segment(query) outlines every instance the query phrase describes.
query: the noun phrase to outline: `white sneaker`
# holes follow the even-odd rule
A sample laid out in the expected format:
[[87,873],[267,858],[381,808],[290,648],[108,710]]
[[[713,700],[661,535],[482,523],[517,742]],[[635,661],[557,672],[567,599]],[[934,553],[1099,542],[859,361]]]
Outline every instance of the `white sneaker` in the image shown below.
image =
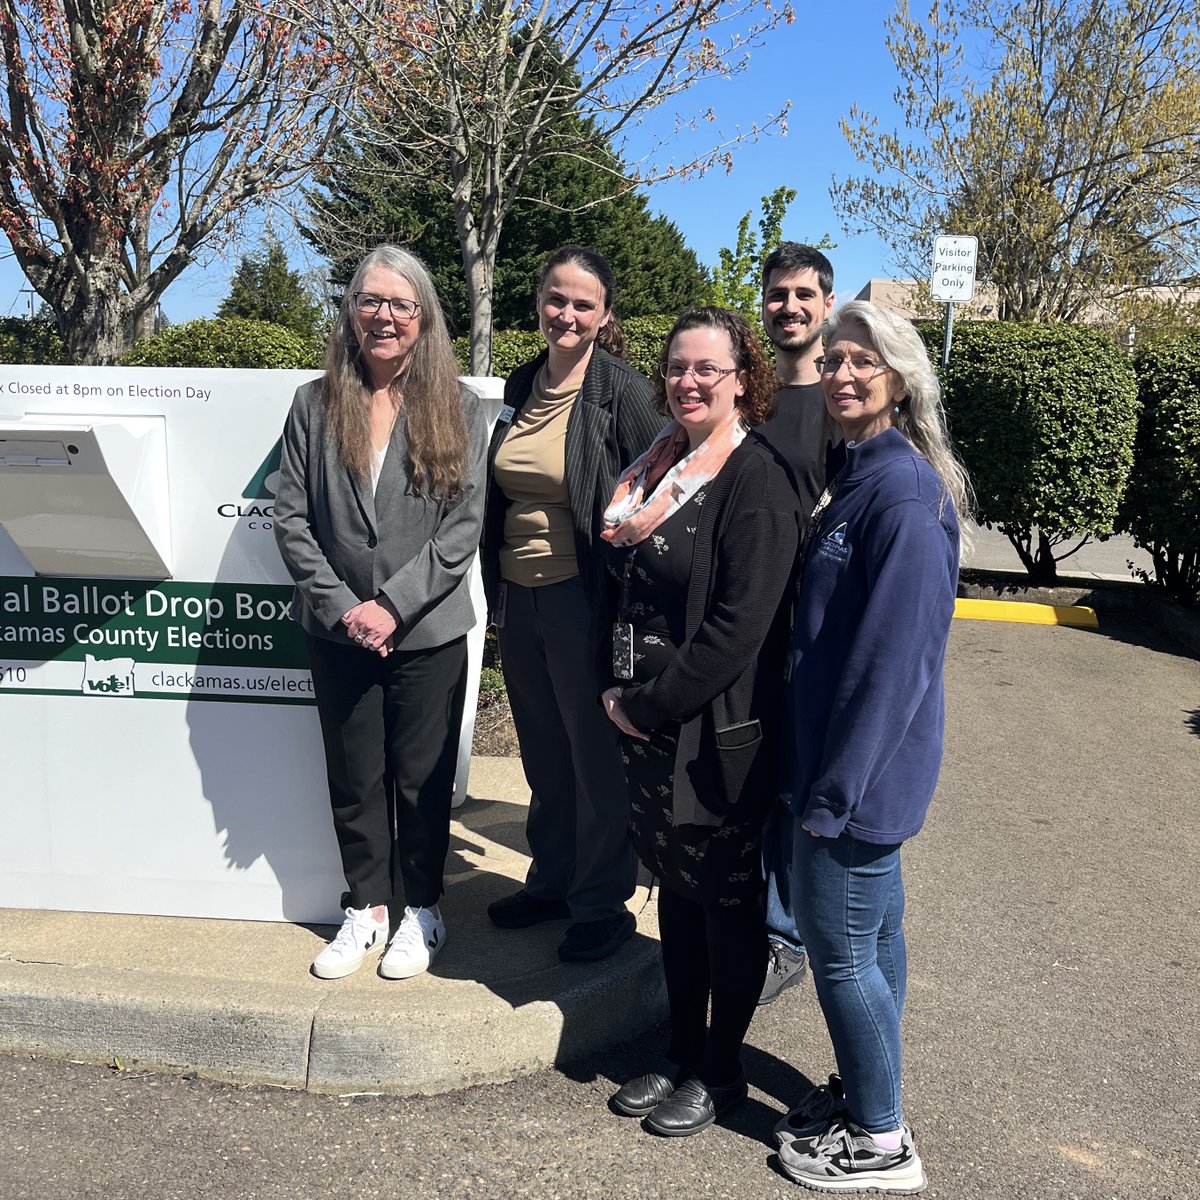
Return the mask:
[[406,907],[400,926],[379,967],[380,976],[390,979],[410,978],[426,971],[446,940],[445,924],[440,915],[435,916],[430,909]]
[[348,907],[345,911],[345,919],[337,935],[315,958],[311,967],[313,974],[322,979],[336,979],[344,977],[358,970],[368,953],[380,949],[386,944],[389,926],[386,910],[383,919],[373,917],[373,907],[358,909]]

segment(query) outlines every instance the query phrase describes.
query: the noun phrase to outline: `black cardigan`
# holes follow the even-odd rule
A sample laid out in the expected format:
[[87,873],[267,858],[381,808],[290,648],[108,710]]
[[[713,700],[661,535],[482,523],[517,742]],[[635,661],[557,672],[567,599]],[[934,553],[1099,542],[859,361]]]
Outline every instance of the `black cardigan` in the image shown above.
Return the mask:
[[[595,346],[577,398],[568,419],[565,441],[565,480],[570,500],[576,560],[593,618],[591,634],[602,651],[597,663],[610,660],[611,590],[606,572],[607,544],[599,539],[603,512],[612,499],[619,473],[644,451],[665,423],[653,407],[651,382],[626,363]],[[529,400],[535,376],[547,359],[545,352],[514,370],[505,383],[504,405],[514,410],[507,421],[497,421],[488,451],[488,487],[481,543],[481,570],[489,611],[494,612],[500,581],[499,553],[504,544],[504,527],[508,501],[494,479],[494,460],[515,416]],[[597,680],[597,691],[609,685],[607,676]]]
[[[787,655],[795,561],[799,535],[799,504],[785,467],[764,440],[752,432],[732,454],[708,488],[698,523],[688,590],[685,641],[667,667],[650,682],[625,687],[622,704],[633,726],[648,731],[672,720],[682,723],[676,759],[673,803],[675,824],[715,825],[761,823],[776,792],[782,686]],[[762,739],[752,744],[719,750],[715,731],[756,719],[762,724]]]

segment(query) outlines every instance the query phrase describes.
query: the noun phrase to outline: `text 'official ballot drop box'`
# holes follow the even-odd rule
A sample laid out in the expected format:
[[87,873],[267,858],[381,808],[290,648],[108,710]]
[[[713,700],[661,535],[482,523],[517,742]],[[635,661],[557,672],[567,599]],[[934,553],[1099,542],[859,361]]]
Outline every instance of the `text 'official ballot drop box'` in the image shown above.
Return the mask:
[[[304,921],[335,921],[344,884],[329,811],[319,730],[302,632],[291,616],[292,585],[275,547],[272,522],[280,433],[295,389],[315,372],[0,366],[0,753],[5,783],[0,799],[5,837],[0,840],[0,906]],[[473,568],[472,591],[479,620],[469,639],[468,703],[459,756],[456,802],[465,796],[484,628],[482,587]],[[471,380],[493,420],[499,409],[500,380]]]

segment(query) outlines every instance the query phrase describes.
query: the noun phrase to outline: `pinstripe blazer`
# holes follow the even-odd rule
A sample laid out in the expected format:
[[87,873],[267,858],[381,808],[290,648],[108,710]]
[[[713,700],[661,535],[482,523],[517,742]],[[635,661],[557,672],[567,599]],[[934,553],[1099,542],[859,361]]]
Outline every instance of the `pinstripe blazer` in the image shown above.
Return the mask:
[[408,472],[406,423],[401,415],[395,423],[376,489],[353,476],[340,461],[338,447],[327,435],[319,379],[298,389],[284,429],[280,478],[275,503],[274,530],[284,563],[298,587],[292,613],[309,634],[350,644],[339,618],[360,602],[383,594],[394,604],[401,618],[393,640],[396,649],[419,650],[444,645],[467,632],[475,623],[467,575],[477,545],[483,505],[486,419],[477,395],[465,387],[459,389],[468,428],[468,471],[463,490],[448,502],[423,499],[413,492]]
[[[632,367],[600,348],[595,346],[576,401],[569,416],[565,440],[565,480],[570,500],[576,557],[582,583],[594,616],[593,635],[606,637],[611,618],[606,573],[607,544],[599,539],[603,512],[612,497],[620,471],[644,451],[665,422],[652,406],[653,390],[649,381]],[[499,554],[504,544],[504,527],[508,501],[494,479],[493,464],[498,451],[512,424],[511,420],[497,423],[488,449],[488,488],[481,548],[482,573],[489,607],[493,611],[500,581]],[[549,357],[545,350],[537,358],[517,368],[506,381],[503,403],[518,413],[529,400],[535,376]]]

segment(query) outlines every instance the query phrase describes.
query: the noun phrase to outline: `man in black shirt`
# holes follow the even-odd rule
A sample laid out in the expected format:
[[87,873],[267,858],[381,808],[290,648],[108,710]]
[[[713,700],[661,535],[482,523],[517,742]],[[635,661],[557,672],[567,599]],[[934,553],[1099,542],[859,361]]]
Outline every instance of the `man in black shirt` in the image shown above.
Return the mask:
[[[827,257],[815,248],[787,241],[766,258],[763,268],[762,318],[765,331],[775,347],[776,373],[781,383],[776,414],[757,428],[787,464],[800,499],[802,521],[806,524],[826,484],[826,452],[837,428],[827,415],[815,360],[822,354],[821,328],[833,309],[833,269]],[[800,981],[806,972],[806,953],[791,913],[789,875],[794,819],[784,805],[777,804],[768,822],[764,839],[769,955],[768,969],[759,1004],[771,1003],[785,987]]]

